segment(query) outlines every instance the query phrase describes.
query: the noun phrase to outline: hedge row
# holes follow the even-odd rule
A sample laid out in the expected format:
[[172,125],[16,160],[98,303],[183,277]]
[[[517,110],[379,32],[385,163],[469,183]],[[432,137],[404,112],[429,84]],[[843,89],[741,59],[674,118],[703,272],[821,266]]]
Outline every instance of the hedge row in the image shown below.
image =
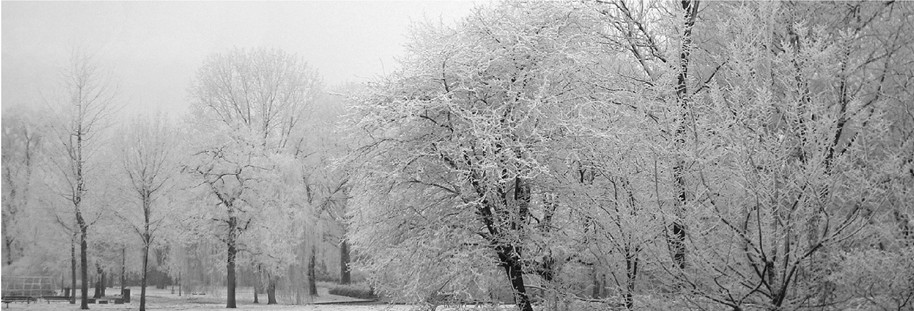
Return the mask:
[[330,294],[350,297],[364,299],[374,299],[378,298],[372,291],[369,287],[362,285],[335,285],[328,290]]

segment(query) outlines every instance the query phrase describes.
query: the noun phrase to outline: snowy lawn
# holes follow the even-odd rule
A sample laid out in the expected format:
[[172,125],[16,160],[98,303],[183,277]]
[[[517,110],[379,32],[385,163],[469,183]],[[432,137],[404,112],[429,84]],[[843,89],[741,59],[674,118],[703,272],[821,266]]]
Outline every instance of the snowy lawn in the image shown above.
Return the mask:
[[[367,300],[329,294],[327,288],[318,286],[319,296],[312,299],[314,304],[302,305],[266,305],[266,295],[259,296],[261,304],[253,304],[253,292],[251,288],[238,288],[236,296],[237,309],[225,309],[224,289],[220,295],[184,295],[172,294],[170,289],[163,289],[147,288],[147,310],[227,310],[250,311],[282,310],[297,311],[404,311],[419,310],[416,306],[406,305],[389,305],[381,303],[371,303]],[[48,302],[41,300],[37,303],[12,303],[2,305],[2,310],[52,311],[61,310],[79,310],[79,304],[72,305],[67,302]],[[128,304],[89,304],[90,310],[123,311],[133,311],[138,310],[139,302],[139,287],[130,287],[132,301]],[[449,311],[459,309],[452,306],[439,306],[436,311]],[[119,291],[119,287],[107,289],[108,296]],[[347,302],[361,302],[361,304],[336,304],[328,305],[324,303],[344,303]],[[497,310],[514,310],[514,306],[503,306]],[[469,307],[460,310],[471,310],[477,308]],[[492,310],[487,307],[483,310]]]
[[[224,292],[220,295],[186,295],[180,296],[171,293],[170,289],[163,289],[147,288],[147,310],[226,310]],[[377,304],[371,305],[266,305],[266,295],[260,295],[261,304],[253,304],[253,294],[250,288],[239,288],[236,298],[238,310],[242,311],[251,310],[281,310],[314,311],[404,311],[411,310],[412,306]],[[52,302],[48,303],[42,300],[37,303],[17,303],[3,304],[2,310],[28,310],[33,311],[70,310],[79,310],[79,304],[72,305],[66,302]],[[128,304],[89,304],[90,310],[115,310],[120,311],[137,310],[139,305],[139,287],[130,287],[132,301]],[[319,288],[319,295],[312,302],[319,303],[364,301],[363,300],[328,294],[326,288]],[[120,288],[108,289],[109,295],[118,292]]]
[[[164,303],[147,304],[147,310],[187,310],[191,311],[218,310],[259,311],[273,310],[306,311],[406,311],[417,310],[416,306],[396,305],[308,305],[297,306],[289,305],[239,304],[237,309],[226,309],[224,304],[204,304],[183,302],[178,300]],[[11,303],[8,307],[4,306],[1,310],[53,311],[60,310],[79,310],[79,306],[56,302],[47,303],[27,304]],[[134,302],[130,304],[116,305],[98,305],[90,304],[90,310],[123,311],[136,311],[139,304]],[[472,307],[459,309],[451,306],[440,306],[435,310],[440,311],[473,310]],[[513,307],[503,306],[497,310],[514,310]],[[492,310],[486,308],[483,310]]]
[[[289,305],[239,304],[237,309],[226,309],[224,304],[207,304],[191,303],[179,301],[173,301],[165,303],[151,303],[147,305],[147,310],[237,310],[241,311],[280,310],[311,311],[405,311],[413,309],[409,306],[368,305],[311,305],[295,306]],[[57,302],[53,302],[49,304],[42,303],[32,304],[11,303],[9,307],[3,306],[2,310],[30,310],[41,311],[64,310],[79,310],[79,306]],[[137,310],[139,304],[133,301],[131,304],[115,305],[90,305],[91,310],[114,310],[118,311]]]

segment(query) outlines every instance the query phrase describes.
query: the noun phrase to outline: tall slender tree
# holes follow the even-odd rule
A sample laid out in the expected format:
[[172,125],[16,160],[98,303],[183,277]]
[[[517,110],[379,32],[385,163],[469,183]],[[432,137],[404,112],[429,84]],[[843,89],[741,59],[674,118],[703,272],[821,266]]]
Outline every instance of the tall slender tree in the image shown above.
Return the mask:
[[141,277],[140,310],[145,311],[146,305],[146,292],[149,251],[155,237],[155,233],[161,227],[164,215],[162,208],[154,208],[157,199],[167,191],[169,182],[177,171],[175,160],[175,146],[177,141],[174,129],[168,123],[163,115],[157,115],[153,118],[139,117],[125,127],[122,133],[121,150],[120,154],[123,171],[129,181],[129,188],[138,204],[142,216],[139,221],[134,221],[126,216],[121,216],[130,224],[141,239],[143,248]]
[[59,119],[52,125],[56,136],[56,156],[51,159],[60,181],[56,191],[69,202],[78,234],[81,284],[81,309],[88,309],[88,241],[89,229],[98,216],[97,209],[88,205],[93,192],[92,183],[97,181],[94,170],[98,164],[95,160],[98,154],[106,127],[110,125],[110,117],[115,108],[115,88],[91,57],[81,51],[72,52],[68,66],[62,72],[62,93],[50,103],[57,110]]

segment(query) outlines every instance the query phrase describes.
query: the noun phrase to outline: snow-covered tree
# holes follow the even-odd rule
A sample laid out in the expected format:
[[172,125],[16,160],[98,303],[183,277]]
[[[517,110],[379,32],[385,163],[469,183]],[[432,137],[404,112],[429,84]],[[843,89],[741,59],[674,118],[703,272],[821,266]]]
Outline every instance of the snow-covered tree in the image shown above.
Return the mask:
[[126,177],[128,195],[137,207],[130,210],[117,213],[140,238],[143,250],[141,276],[140,310],[144,311],[146,306],[146,291],[149,251],[158,230],[162,228],[169,209],[159,199],[170,190],[172,177],[179,172],[176,160],[178,140],[177,133],[174,128],[162,114],[151,118],[145,117],[137,117],[121,131],[120,156],[123,173]]
[[[544,205],[539,203],[549,190],[538,183],[551,173],[546,162],[551,158],[550,141],[561,136],[560,118],[554,117],[581,100],[578,66],[586,66],[591,57],[588,48],[593,46],[583,34],[587,22],[570,6],[544,3],[503,5],[491,10],[480,10],[455,27],[439,25],[420,25],[415,28],[402,69],[370,87],[366,94],[357,99],[354,128],[364,145],[353,154],[353,160],[362,165],[351,215],[351,240],[360,254],[360,267],[373,273],[376,288],[405,300],[421,301],[445,292],[456,292],[461,296],[480,296],[469,291],[471,284],[489,283],[493,267],[501,270],[520,310],[532,310],[526,273],[533,273],[550,283],[553,279],[551,269],[541,269],[533,248],[537,221],[542,221]],[[417,264],[399,267],[403,261]]]
[[688,123],[697,138],[686,158],[692,166],[696,197],[693,213],[687,220],[691,227],[705,234],[690,236],[689,248],[696,254],[695,270],[685,270],[683,276],[692,292],[737,310],[751,304],[773,309],[834,304],[836,284],[830,280],[840,264],[839,251],[863,249],[880,242],[870,239],[882,216],[890,213],[887,199],[899,174],[885,170],[886,165],[897,161],[888,130],[892,123],[887,114],[895,111],[904,88],[889,79],[898,72],[889,68],[910,64],[912,54],[903,48],[914,42],[904,29],[911,28],[911,6],[886,3],[851,4],[813,3],[807,4],[755,3],[751,4],[721,4],[717,37],[731,39],[714,55],[723,65],[707,86],[708,92],[692,94],[694,119]]
[[[236,257],[239,251],[252,245],[242,245],[242,234],[259,225],[270,227],[271,221],[258,218],[267,215],[268,208],[284,208],[292,204],[305,205],[300,202],[277,204],[265,195],[282,180],[274,178],[281,167],[282,158],[295,155],[302,141],[297,131],[320,87],[320,78],[300,57],[277,50],[246,50],[236,49],[225,53],[211,55],[199,70],[190,92],[193,99],[192,138],[194,149],[193,154],[183,171],[195,177],[201,198],[195,218],[226,245],[227,307],[236,308],[235,295],[236,279],[235,275]],[[283,190],[289,199],[298,191],[292,188]],[[269,239],[249,243],[272,243]]]
[[88,257],[88,238],[90,226],[100,217],[104,200],[98,196],[100,183],[102,174],[98,156],[104,141],[104,130],[111,124],[110,116],[116,107],[114,85],[90,56],[80,52],[74,52],[67,67],[62,70],[60,93],[50,99],[50,105],[55,108],[56,118],[53,123],[54,142],[49,150],[53,153],[50,157],[53,171],[58,179],[50,182],[52,188],[69,203],[72,217],[73,231],[78,232],[81,286],[81,309],[88,309],[88,277],[87,273]]
[[27,242],[22,241],[22,232],[23,226],[28,224],[24,216],[34,206],[30,206],[31,196],[35,187],[35,173],[41,160],[44,137],[47,131],[42,129],[43,123],[34,118],[34,112],[26,109],[16,109],[10,108],[3,111],[2,147],[3,201],[2,206],[4,265],[10,265],[24,255],[24,249]]

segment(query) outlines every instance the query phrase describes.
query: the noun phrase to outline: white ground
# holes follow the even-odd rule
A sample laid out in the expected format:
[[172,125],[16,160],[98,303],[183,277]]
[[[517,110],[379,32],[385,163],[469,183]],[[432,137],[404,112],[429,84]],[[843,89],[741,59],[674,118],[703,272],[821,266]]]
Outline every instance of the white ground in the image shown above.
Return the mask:
[[[284,311],[409,311],[418,310],[416,306],[375,304],[376,305],[323,305],[319,304],[305,305],[265,305],[266,295],[259,296],[261,304],[253,304],[253,289],[249,288],[239,288],[236,295],[237,309],[226,309],[224,293],[218,297],[211,295],[184,295],[172,294],[170,289],[163,289],[147,288],[147,310],[179,310],[196,311],[219,310],[255,311],[269,311],[273,310]],[[47,302],[40,300],[39,302],[29,304],[17,302],[2,305],[2,310],[49,311],[65,310],[70,311],[80,310],[78,303],[72,305],[67,302]],[[130,286],[132,302],[128,304],[89,304],[90,310],[121,311],[138,311],[140,288]],[[326,287],[318,287],[319,296],[314,299],[315,303],[328,302],[360,301],[360,299],[334,295],[330,295]],[[446,311],[457,310],[452,307],[439,306],[436,311]],[[107,289],[108,294],[117,292],[119,287]],[[513,306],[504,306],[498,310],[514,310]]]
[[[176,294],[171,294],[170,289],[163,289],[147,288],[147,310],[232,310],[225,308],[225,302],[224,293],[221,298],[208,295],[185,295],[180,297]],[[393,305],[305,305],[301,306],[287,305],[265,305],[266,295],[260,295],[261,304],[252,304],[253,296],[250,290],[240,289],[236,296],[238,308],[233,310],[244,311],[291,310],[298,311],[408,311],[415,308],[411,306]],[[29,304],[16,302],[7,305],[3,303],[2,310],[54,311],[59,310],[79,310],[79,304],[72,305],[67,302],[50,302],[41,301]],[[131,287],[131,304],[89,304],[90,310],[123,311],[129,310],[134,311],[139,309],[139,287]],[[319,288],[319,296],[313,301],[318,302],[347,301],[359,300],[347,297],[327,294],[327,288]],[[118,291],[116,289],[107,289],[108,294]]]
[[[408,311],[414,308],[409,306],[388,306],[384,305],[370,306],[323,305],[306,305],[302,306],[276,305],[257,305],[239,304],[237,309],[226,309],[224,304],[207,304],[205,305],[190,303],[173,302],[175,303],[169,303],[147,304],[147,310],[228,310],[251,311],[282,310],[309,311]],[[9,307],[3,306],[3,310],[53,311],[60,310],[79,310],[79,306],[67,304],[59,302],[53,302],[49,304],[42,303],[29,305],[18,303],[11,303]],[[123,311],[129,310],[134,311],[138,309],[138,303],[134,302],[130,304],[118,305],[90,305],[90,310]]]

